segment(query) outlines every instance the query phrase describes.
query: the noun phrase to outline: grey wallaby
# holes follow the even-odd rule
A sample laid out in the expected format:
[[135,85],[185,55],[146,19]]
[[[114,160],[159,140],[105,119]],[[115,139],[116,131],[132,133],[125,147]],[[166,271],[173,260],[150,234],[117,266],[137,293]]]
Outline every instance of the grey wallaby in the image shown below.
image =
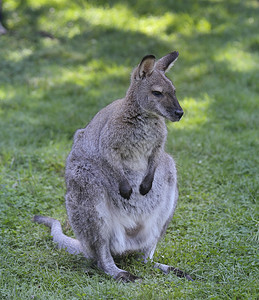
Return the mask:
[[[132,73],[130,86],[124,98],[115,101],[100,111],[96,115],[84,129],[80,129],[75,133],[73,147],[67,159],[65,176],[67,189],[66,198],[66,207],[69,221],[77,239],[70,238],[63,234],[59,221],[48,217],[35,216],[34,221],[50,227],[54,242],[58,243],[59,248],[64,248],[70,253],[75,254],[82,253],[87,259],[91,259],[107,274],[120,281],[136,281],[138,277],[117,267],[112,255],[118,255],[134,252],[142,253],[143,262],[151,261],[158,242],[165,232],[174,212],[178,196],[176,167],[173,158],[165,152],[164,147],[167,136],[167,131],[165,119],[175,122],[181,119],[183,111],[177,99],[174,85],[165,75],[179,56],[175,51],[159,59],[156,63],[154,55],[146,55]],[[178,276],[193,280],[190,276],[178,269],[164,264],[154,263],[154,267],[161,269],[164,273],[173,272]]]

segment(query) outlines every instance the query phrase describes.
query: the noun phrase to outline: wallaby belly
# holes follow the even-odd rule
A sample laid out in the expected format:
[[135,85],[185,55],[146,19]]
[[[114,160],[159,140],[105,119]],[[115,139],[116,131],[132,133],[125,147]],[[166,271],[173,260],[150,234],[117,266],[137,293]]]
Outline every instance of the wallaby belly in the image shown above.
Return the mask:
[[[165,197],[163,199],[159,197],[158,190],[143,201],[143,196],[133,195],[132,203],[142,200],[143,208],[146,207],[147,212],[143,214],[138,214],[138,208],[136,205],[136,213],[127,213],[119,209],[114,209],[111,213],[111,226],[110,247],[113,254],[121,254],[133,251],[142,251],[146,248],[156,244],[163,234],[164,233],[164,229],[170,220],[171,220],[176,203],[178,194],[176,185],[167,188],[164,184],[160,187],[167,189],[162,192]],[[158,197],[153,201],[152,197]]]
[[[178,191],[177,189],[175,168],[172,158],[166,155],[157,169],[152,188],[146,196],[141,195],[138,189],[141,178],[140,173],[132,171],[128,173],[128,177],[133,188],[133,192],[130,199],[128,200],[112,194],[107,200],[106,206],[104,210],[109,211],[109,214],[105,216],[110,237],[110,247],[113,254],[121,254],[133,251],[142,251],[146,248],[151,247],[156,244],[163,234],[168,224],[172,217],[178,198]],[[166,164],[172,172],[164,169]]]

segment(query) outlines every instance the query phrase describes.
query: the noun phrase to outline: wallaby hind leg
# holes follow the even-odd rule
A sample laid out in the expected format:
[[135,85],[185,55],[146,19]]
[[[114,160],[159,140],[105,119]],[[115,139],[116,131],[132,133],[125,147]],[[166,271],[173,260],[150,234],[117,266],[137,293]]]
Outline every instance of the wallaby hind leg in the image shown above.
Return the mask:
[[96,255],[96,260],[97,266],[107,274],[112,276],[116,281],[129,282],[133,282],[137,280],[141,280],[140,278],[132,274],[131,273],[117,267],[111,254],[108,245],[105,244],[100,247],[99,245],[95,251]]
[[[48,217],[37,215],[33,217],[33,222],[39,223],[51,228],[51,234],[53,237],[53,241],[58,244],[58,247],[64,249],[68,252],[72,254],[76,254],[83,253],[87,257],[87,256],[84,245],[77,240],[67,236],[63,234],[60,222],[58,220]],[[102,270],[107,274],[111,275],[112,277],[118,281],[129,282],[133,282],[140,279],[139,277],[135,276],[128,272],[118,268],[115,264],[108,247],[106,247],[105,242],[102,246],[97,248],[95,252],[95,248],[93,250],[95,254],[94,256],[98,267]]]
[[145,249],[144,251],[144,255],[143,262],[146,263],[147,263],[150,259],[153,263],[153,267],[156,268],[160,269],[163,273],[168,274],[169,272],[173,272],[176,276],[181,278],[185,278],[191,281],[195,281],[191,278],[191,276],[187,274],[183,271],[172,266],[155,262],[153,262],[153,255],[156,247],[156,245],[149,249]]
[[[103,182],[101,186],[98,182],[93,182],[90,184],[85,181],[85,186],[83,190],[77,183],[73,182],[73,186],[66,196],[66,205],[70,223],[74,231],[77,238],[80,242],[84,253],[88,253],[93,260],[102,271],[119,281],[130,282],[134,281],[139,278],[117,267],[111,254],[110,243],[113,230],[113,226],[112,217],[109,212],[109,199],[104,187],[105,182]],[[77,193],[74,192],[76,189]]]
[[191,281],[194,281],[191,276],[187,274],[183,271],[181,270],[165,264],[158,263],[154,263],[154,267],[160,269],[162,271],[166,274],[170,273],[168,272],[173,272],[176,276],[181,278],[185,278]]
[[[124,270],[117,267],[112,256],[109,245],[109,233],[103,228],[97,228],[94,223],[93,218],[91,223],[92,228],[95,228],[95,233],[91,232],[90,228],[85,236],[83,232],[80,233],[80,239],[83,251],[84,252],[88,252],[91,248],[91,256],[98,268],[105,272],[107,274],[111,276],[118,281],[129,282],[133,282],[136,280],[140,279],[140,278]],[[96,238],[95,240],[92,239],[90,243],[88,239],[91,234],[95,234]],[[101,219],[96,219],[99,220]]]

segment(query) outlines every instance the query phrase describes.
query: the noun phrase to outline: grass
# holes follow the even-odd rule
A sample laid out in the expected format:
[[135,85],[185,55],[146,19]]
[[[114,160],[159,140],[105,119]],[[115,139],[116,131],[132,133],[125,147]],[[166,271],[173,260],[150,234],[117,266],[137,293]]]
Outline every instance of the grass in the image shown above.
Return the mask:
[[[0,37],[0,236],[0,295],[1,299],[234,299],[258,299],[258,191],[258,157],[259,69],[258,1],[208,1],[146,1],[106,1],[28,0],[18,1],[10,0],[3,3],[5,25],[9,30],[7,35]],[[96,112],[113,100],[124,96],[129,83],[129,73],[144,55],[151,53],[159,57],[173,50],[179,50],[180,56],[174,68],[168,75],[174,81],[185,115],[179,124],[168,124],[168,136],[167,151],[173,154],[178,166],[180,197],[176,212],[165,237],[158,247],[155,256],[156,260],[184,269],[197,279],[191,283],[172,274],[166,275],[148,265],[144,266],[132,257],[118,259],[118,265],[143,278],[143,282],[135,284],[119,284],[91,266],[82,256],[73,256],[56,249],[52,242],[48,229],[31,223],[31,217],[35,214],[44,214],[60,219],[67,233],[72,234],[68,227],[64,203],[64,164],[71,147],[75,129],[84,127]]]

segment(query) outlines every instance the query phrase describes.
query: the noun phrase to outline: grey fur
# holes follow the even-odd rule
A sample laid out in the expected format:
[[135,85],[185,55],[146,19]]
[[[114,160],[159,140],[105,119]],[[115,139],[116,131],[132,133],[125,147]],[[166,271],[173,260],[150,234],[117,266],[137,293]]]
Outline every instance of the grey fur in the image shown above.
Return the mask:
[[[66,170],[66,206],[69,220],[77,239],[68,238],[63,233],[59,222],[51,218],[36,216],[33,221],[49,226],[55,242],[59,244],[59,248],[66,248],[71,253],[83,253],[86,258],[93,259],[101,270],[118,280],[133,281],[138,277],[116,267],[112,256],[136,251],[144,254],[144,262],[152,259],[157,243],[165,232],[174,212],[178,196],[176,167],[173,158],[164,151],[167,134],[167,130],[164,119],[172,121],[179,121],[183,113],[175,94],[175,89],[171,81],[165,76],[165,72],[170,68],[178,56],[178,52],[173,52],[155,62],[155,56],[149,55],[144,57],[139,65],[132,73],[130,86],[126,94],[125,98],[117,100],[101,110],[84,129],[80,129],[76,132],[72,149],[67,159]],[[177,275],[176,268],[157,263],[153,265],[166,273],[173,269]]]

